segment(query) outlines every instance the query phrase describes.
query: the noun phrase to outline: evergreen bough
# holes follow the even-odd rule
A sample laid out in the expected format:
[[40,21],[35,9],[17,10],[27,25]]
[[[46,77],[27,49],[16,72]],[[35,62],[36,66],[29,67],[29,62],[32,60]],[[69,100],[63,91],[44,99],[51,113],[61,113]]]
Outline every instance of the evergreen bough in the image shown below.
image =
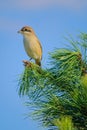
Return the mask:
[[69,47],[57,49],[50,53],[50,65],[51,67],[47,69],[47,68],[43,69],[31,62],[31,66],[26,66],[23,73],[20,78],[19,83],[19,95],[22,96],[27,96],[27,100],[25,104],[25,105],[29,107],[29,109],[33,109],[32,114],[31,114],[33,118],[39,120],[41,124],[51,130],[87,130],[87,34],[83,33],[81,33],[79,37],[75,41],[71,36],[69,40],[70,45]]

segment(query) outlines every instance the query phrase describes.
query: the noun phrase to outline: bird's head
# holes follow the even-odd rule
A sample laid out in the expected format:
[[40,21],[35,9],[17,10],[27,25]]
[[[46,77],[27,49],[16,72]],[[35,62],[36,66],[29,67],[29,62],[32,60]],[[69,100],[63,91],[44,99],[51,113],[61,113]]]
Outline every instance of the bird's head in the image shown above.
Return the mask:
[[25,26],[20,30],[17,32],[23,35],[30,35],[34,34],[34,32],[32,28],[28,26]]

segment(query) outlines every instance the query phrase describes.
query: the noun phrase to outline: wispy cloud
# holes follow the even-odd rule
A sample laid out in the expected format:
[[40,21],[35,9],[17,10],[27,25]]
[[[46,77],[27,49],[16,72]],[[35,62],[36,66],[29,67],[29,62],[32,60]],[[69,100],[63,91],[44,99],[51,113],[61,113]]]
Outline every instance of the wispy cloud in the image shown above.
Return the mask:
[[41,9],[50,7],[54,6],[59,7],[63,7],[71,9],[79,10],[84,8],[85,6],[86,8],[87,2],[86,0],[35,0],[37,1],[33,0],[29,0],[31,1],[25,0],[21,0],[24,2],[20,2],[20,0],[19,1],[19,8],[21,4],[21,7],[25,8],[23,7],[30,9],[28,8],[33,9],[41,8],[39,9],[43,8]]
[[[0,3],[0,13],[1,17],[0,24],[1,22],[0,27],[0,28],[2,31],[4,27],[5,30],[7,28],[9,31],[9,27],[10,25],[10,30],[14,29],[12,28],[18,28],[16,27],[20,25],[21,22],[22,25],[21,21],[18,21],[20,20],[16,18],[17,21],[16,21],[15,20],[14,15],[16,15],[16,13],[18,13],[18,11],[25,10],[33,9],[31,10],[38,9],[43,9],[48,8],[53,6],[65,8],[75,10],[75,11],[78,10],[78,11],[83,9],[87,8],[87,0],[13,0],[15,1],[9,0],[2,0]],[[14,10],[14,14],[11,12]],[[17,23],[19,22],[19,24]]]
[[14,0],[16,1],[9,0],[5,1],[3,0],[0,4],[1,8],[8,8],[23,9],[39,9],[48,7],[55,6],[55,5],[61,7],[65,7],[75,9],[81,9],[87,6],[87,0]]

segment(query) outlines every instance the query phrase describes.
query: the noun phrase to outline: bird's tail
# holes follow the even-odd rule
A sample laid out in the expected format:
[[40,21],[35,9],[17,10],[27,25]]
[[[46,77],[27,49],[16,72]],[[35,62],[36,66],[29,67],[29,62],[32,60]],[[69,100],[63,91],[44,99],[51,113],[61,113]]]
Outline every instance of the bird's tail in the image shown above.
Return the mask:
[[37,59],[36,58],[35,63],[41,67],[41,61]]

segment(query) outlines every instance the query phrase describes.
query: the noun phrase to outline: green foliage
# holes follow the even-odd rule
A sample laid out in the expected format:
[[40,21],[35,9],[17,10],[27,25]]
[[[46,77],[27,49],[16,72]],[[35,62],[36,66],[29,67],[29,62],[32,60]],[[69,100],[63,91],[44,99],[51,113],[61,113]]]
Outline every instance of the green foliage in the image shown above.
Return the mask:
[[38,119],[42,124],[50,129],[55,130],[53,129],[60,130],[87,130],[87,84],[86,86],[87,80],[87,34],[81,33],[78,40],[74,41],[72,37],[69,41],[71,46],[72,47],[57,49],[53,52],[50,55],[50,60],[51,68],[47,69],[43,69],[32,63],[30,67],[25,67],[25,69],[19,80],[19,95],[24,96],[26,96],[30,99],[26,102],[26,106],[30,107],[28,109],[33,108],[32,116],[34,119]]
[[54,125],[58,127],[59,130],[76,130],[76,129],[73,125],[71,117],[67,116],[63,116],[59,119],[54,120]]

